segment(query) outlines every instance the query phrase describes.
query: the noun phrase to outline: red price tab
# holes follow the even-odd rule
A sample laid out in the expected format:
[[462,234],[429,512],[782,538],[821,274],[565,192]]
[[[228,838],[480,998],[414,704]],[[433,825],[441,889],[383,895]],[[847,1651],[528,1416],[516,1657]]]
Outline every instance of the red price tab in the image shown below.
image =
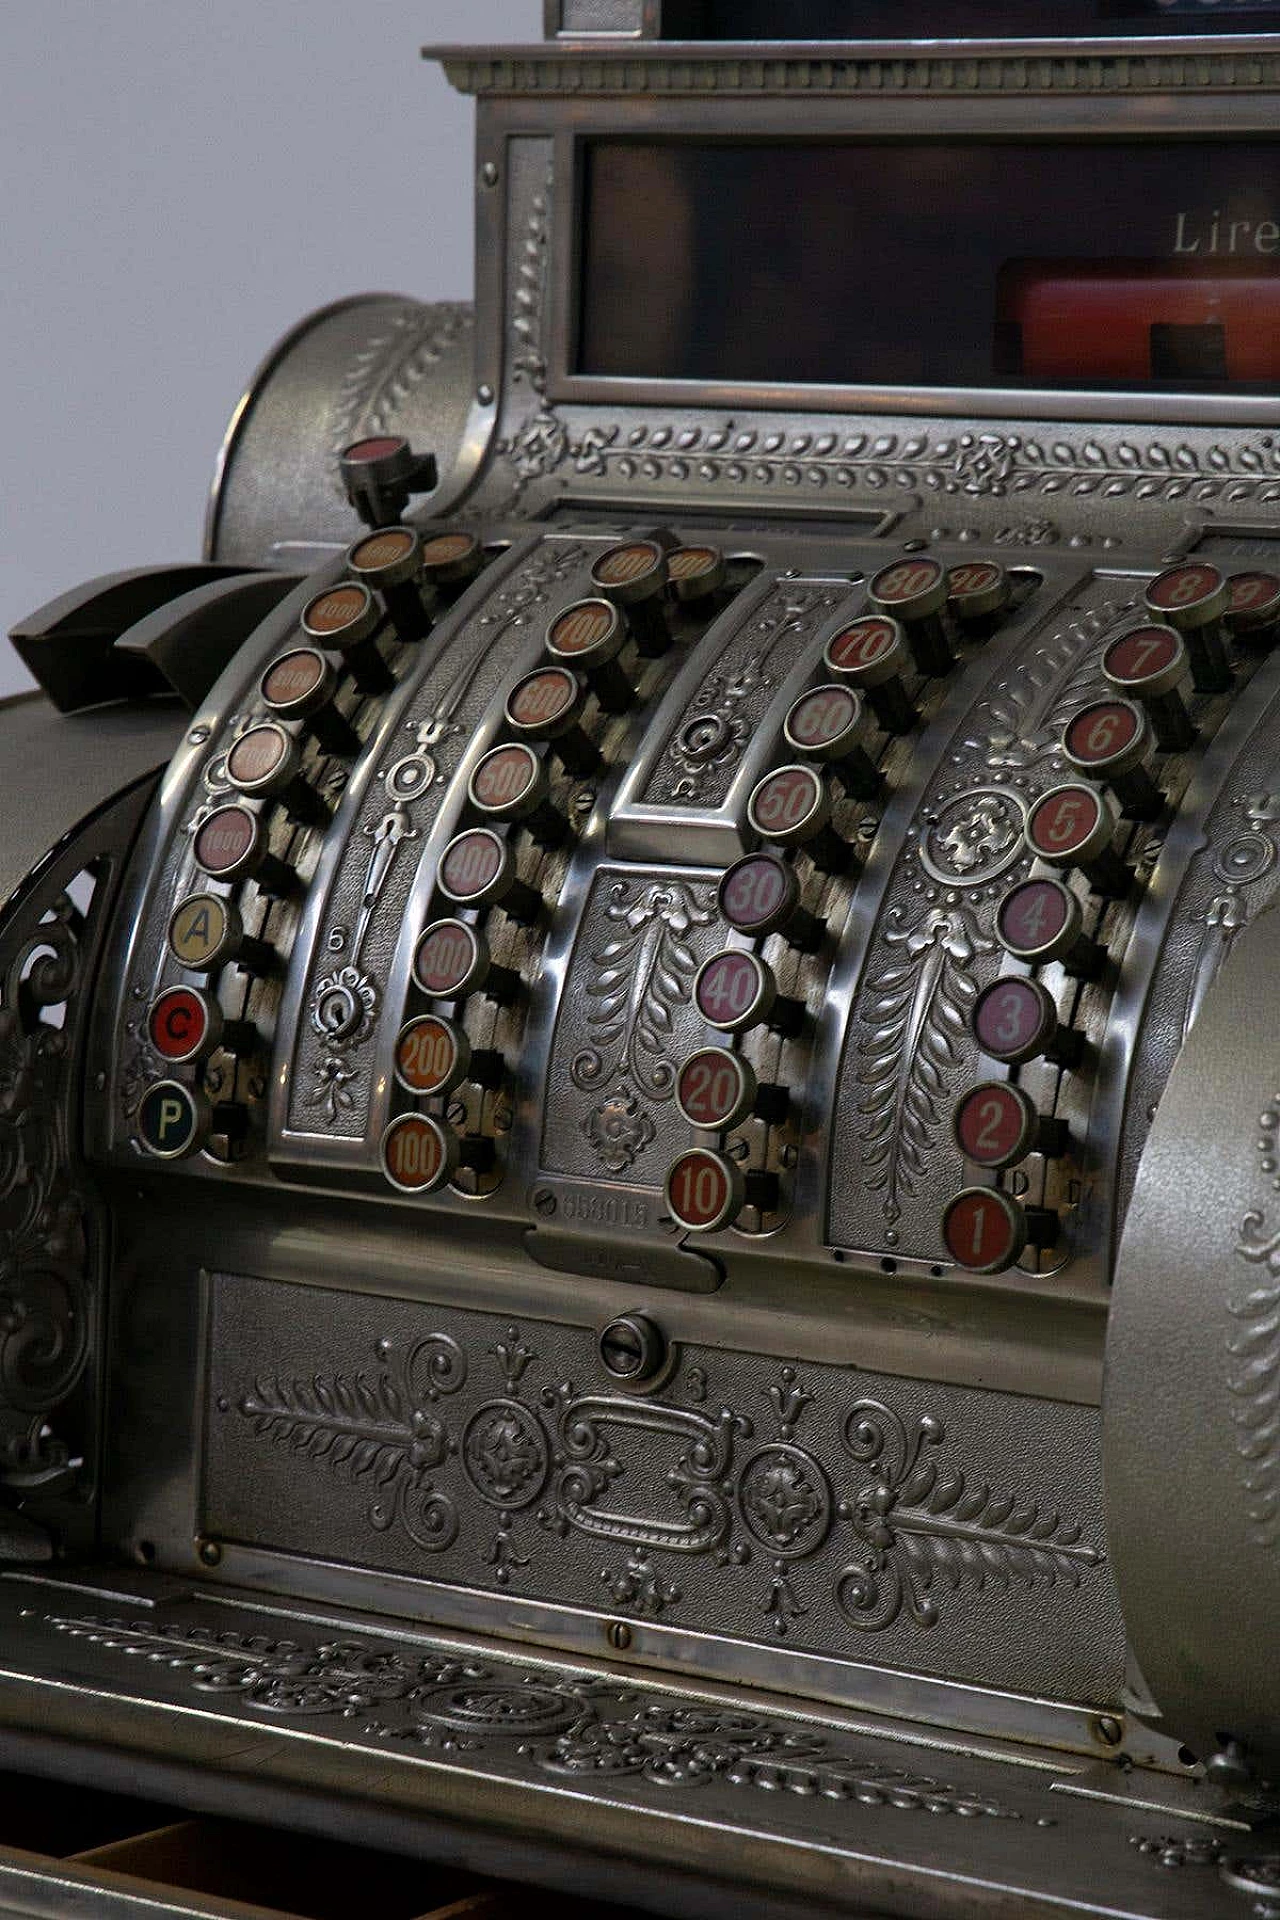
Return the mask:
[[899,629],[890,618],[868,617],[856,621],[836,635],[828,644],[824,652],[824,660],[830,670],[857,674],[886,660],[900,646]]
[[448,919],[433,923],[420,936],[415,953],[413,969],[416,984],[427,995],[438,998],[462,998],[472,982],[480,961],[479,938],[475,929],[460,920]]
[[669,1211],[678,1224],[692,1232],[712,1232],[728,1224],[742,1207],[743,1177],[735,1165],[722,1156],[696,1147],[679,1156],[670,1168],[666,1183],[666,1198]]
[[961,564],[950,569],[947,577],[950,596],[959,599],[988,594],[1002,586],[1005,577],[1003,569],[993,562],[975,561]]
[[973,1027],[982,1050],[993,1058],[1012,1063],[1035,1057],[1051,1037],[1056,1024],[1056,1010],[1044,988],[1029,980],[1019,978],[996,981],[982,992],[974,1006]]
[[388,1180],[399,1190],[409,1194],[430,1191],[444,1185],[450,1175],[452,1159],[456,1153],[456,1142],[433,1117],[409,1113],[393,1121],[384,1134],[381,1147],[382,1164]]
[[265,785],[277,774],[289,756],[291,743],[287,734],[275,724],[265,724],[249,730],[234,743],[228,756],[227,773],[233,784],[252,790]]
[[944,571],[940,563],[933,559],[919,558],[894,563],[877,574],[871,582],[869,592],[875,600],[887,605],[902,606],[934,592],[943,583]]
[[792,869],[774,854],[758,853],[741,859],[725,872],[719,887],[719,909],[729,925],[746,934],[761,934],[773,930],[789,917],[799,899],[799,883]]
[[446,1093],[457,1085],[464,1071],[457,1031],[451,1023],[433,1015],[425,1015],[407,1023],[398,1036],[395,1063],[396,1076],[402,1086],[414,1094],[424,1096]]
[[767,1010],[768,980],[763,964],[754,954],[740,950],[727,950],[706,961],[695,982],[694,997],[698,1010],[709,1024],[726,1031],[742,1031],[757,1023]]
[[575,658],[592,654],[610,641],[616,633],[619,625],[619,615],[610,603],[602,601],[588,600],[569,608],[556,619],[548,633],[547,648],[560,658]]
[[1106,819],[1101,795],[1089,788],[1068,786],[1056,789],[1044,797],[1033,809],[1027,826],[1027,839],[1034,852],[1048,860],[1064,861],[1081,852],[1098,833]]
[[1031,1149],[1036,1133],[1037,1116],[1027,1096],[1009,1083],[988,1082],[971,1089],[961,1100],[954,1117],[954,1134],[962,1153],[977,1164],[990,1169],[1004,1168],[1023,1158]]
[[723,1048],[703,1048],[686,1060],[679,1073],[676,1090],[677,1104],[684,1118],[693,1126],[710,1130],[723,1130],[736,1125],[751,1109],[755,1092],[753,1071],[740,1057]]
[[1151,582],[1146,592],[1146,604],[1158,612],[1178,612],[1202,605],[1220,592],[1224,584],[1224,577],[1217,568],[1206,563],[1188,563],[1168,569]]
[[311,648],[297,648],[281,656],[266,669],[259,684],[262,696],[268,706],[286,712],[305,705],[323,688],[332,670],[322,654]]
[[1141,692],[1179,667],[1185,656],[1185,649],[1180,637],[1172,628],[1159,625],[1147,625],[1133,629],[1110,644],[1104,653],[1102,665],[1105,676],[1115,684]]
[[834,685],[819,687],[801,697],[790,710],[784,728],[786,738],[797,750],[817,752],[849,739],[857,727],[862,711],[858,696],[846,687]]
[[653,542],[635,542],[614,547],[604,554],[592,569],[592,578],[599,586],[616,587],[633,584],[663,566],[663,550]]
[[1102,768],[1126,752],[1140,736],[1143,726],[1141,712],[1125,702],[1099,702],[1086,707],[1069,722],[1064,735],[1064,746],[1071,759],[1079,765]]
[[1021,1210],[1009,1197],[994,1189],[975,1188],[963,1191],[950,1202],[943,1216],[943,1238],[947,1251],[956,1264],[976,1273],[992,1273],[1001,1271],[1014,1264],[1025,1246],[1026,1230]]
[[464,902],[479,901],[497,882],[507,862],[508,854],[505,843],[493,830],[480,828],[459,834],[447,847],[441,859],[438,876],[439,885],[451,898]]
[[512,744],[495,748],[483,758],[474,771],[470,783],[470,795],[474,805],[482,811],[501,813],[518,806],[538,781],[541,766],[537,756],[528,746]]
[[259,829],[258,820],[243,807],[229,806],[218,809],[209,816],[197,831],[193,846],[193,854],[198,865],[213,876],[232,875],[252,854],[257,844]]
[[752,795],[748,810],[749,823],[762,837],[788,839],[801,832],[812,819],[823,811],[824,790],[819,776],[810,768],[793,766],[781,769],[762,780]]
[[1073,919],[1071,896],[1060,882],[1044,879],[1029,881],[1011,890],[1002,901],[997,914],[997,935],[1007,950],[1020,958],[1032,959],[1062,937]]
[[579,698],[579,685],[574,676],[565,668],[545,668],[530,674],[520,681],[512,691],[507,702],[507,717],[512,725],[522,730],[531,732],[553,725],[572,711]]

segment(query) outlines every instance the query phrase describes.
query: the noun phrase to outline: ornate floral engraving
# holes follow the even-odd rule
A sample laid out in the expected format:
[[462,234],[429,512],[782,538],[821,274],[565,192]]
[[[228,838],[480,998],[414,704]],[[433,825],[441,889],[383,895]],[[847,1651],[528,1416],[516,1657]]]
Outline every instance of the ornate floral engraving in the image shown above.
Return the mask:
[[984,786],[947,802],[930,822],[921,840],[921,863],[934,878],[951,885],[980,886],[997,877],[1017,859],[1022,847],[1027,808],[1017,794]]
[[868,1186],[883,1195],[883,1217],[891,1224],[900,1219],[903,1196],[914,1194],[936,1140],[955,1073],[965,1057],[969,1012],[978,993],[971,971],[976,956],[996,951],[996,942],[982,930],[973,911],[958,904],[932,907],[913,921],[901,905],[890,908],[883,940],[889,961],[871,981],[863,1016],[868,1029],[858,1043],[862,1150]]
[[[373,1498],[367,1514],[372,1527],[383,1532],[398,1523],[418,1545],[433,1553],[446,1549],[457,1536],[459,1524],[455,1501],[436,1490],[428,1476],[456,1447],[444,1423],[428,1408],[442,1395],[456,1394],[467,1378],[467,1363],[459,1346],[445,1334],[433,1334],[401,1356],[387,1340],[377,1344],[377,1371],[289,1378],[260,1376],[235,1402],[235,1410],[264,1439],[295,1454],[325,1462],[332,1472],[367,1485]],[[232,1403],[222,1398],[217,1411],[226,1414]]]
[[501,1765],[532,1778],[556,1776],[585,1780],[625,1777],[669,1795],[674,1788],[701,1788],[714,1781],[776,1795],[856,1801],[865,1808],[1020,1821],[1024,1813],[989,1795],[871,1757],[824,1728],[701,1702],[657,1688],[620,1684],[616,1679],[498,1661],[482,1664],[444,1653],[349,1637],[310,1644],[159,1620],[132,1622],[91,1615],[30,1614],[25,1625],[83,1640],[118,1656],[160,1663],[202,1696],[235,1695],[237,1705],[266,1715],[339,1718],[375,1712],[354,1737],[407,1743]]
[[470,1419],[462,1439],[462,1460],[467,1476],[482,1498],[498,1508],[519,1509],[534,1502],[541,1492],[551,1464],[543,1425],[525,1406],[513,1400],[499,1400],[482,1405]]
[[[1227,1338],[1228,1382],[1243,1487],[1247,1495],[1250,1537],[1259,1548],[1271,1549],[1280,1541],[1280,1406],[1277,1402],[1276,1380],[1280,1362],[1280,1230],[1270,1228],[1261,1208],[1246,1213],[1235,1240],[1236,1256],[1261,1272],[1247,1291],[1234,1293],[1227,1302],[1231,1323]],[[1276,1094],[1259,1117],[1259,1165],[1273,1191],[1280,1192],[1280,1093]]]
[[638,1550],[631,1555],[623,1568],[618,1570],[602,1569],[602,1579],[615,1606],[639,1614],[658,1617],[669,1607],[677,1605],[683,1596],[680,1586],[665,1580],[654,1568],[647,1552]]
[[379,317],[378,328],[356,351],[337,391],[329,440],[335,491],[342,500],[346,497],[336,465],[344,448],[364,435],[385,434],[402,416],[407,403],[447,353],[474,329],[474,309],[470,303],[432,303],[405,302]]
[[1085,1573],[1101,1565],[1106,1555],[1082,1541],[1080,1527],[1064,1523],[1057,1512],[968,1480],[961,1470],[942,1471],[925,1453],[945,1441],[944,1425],[931,1415],[919,1419],[912,1434],[898,1414],[876,1401],[860,1401],[845,1420],[845,1442],[855,1462],[878,1469],[878,1478],[840,1509],[867,1550],[839,1576],[835,1598],[847,1618],[862,1631],[879,1631],[896,1619],[904,1605],[917,1627],[936,1626],[940,1612],[931,1590],[941,1584],[956,1592],[966,1580],[977,1589],[1069,1585],[1076,1588]]
[[1183,1011],[1183,1039],[1188,1035],[1211,988],[1237,939],[1271,895],[1270,889],[1251,890],[1275,868],[1280,832],[1280,793],[1265,792],[1247,795],[1233,808],[1239,815],[1229,835],[1214,851],[1213,872],[1221,887],[1195,917],[1204,928],[1189,981]]
[[1129,1837],[1129,1844],[1154,1864],[1164,1869],[1178,1870],[1188,1866],[1216,1866],[1224,1856],[1224,1842],[1210,1834],[1162,1835],[1151,1836],[1135,1834]]
[[772,1552],[785,1559],[804,1557],[820,1547],[829,1532],[833,1510],[830,1486],[818,1461],[809,1452],[781,1443],[761,1450],[744,1467],[738,1489],[744,1519],[754,1537]]
[[687,1002],[699,960],[688,934],[714,921],[714,892],[675,881],[631,881],[620,878],[609,886],[605,914],[611,936],[591,951],[586,989],[588,1046],[577,1052],[570,1065],[570,1078],[585,1091],[613,1081],[609,1094],[582,1122],[580,1130],[605,1168],[617,1174],[630,1168],[656,1137],[656,1127],[640,1096],[663,1103],[672,1097],[677,1069],[671,1049],[675,1015]]
[[752,731],[748,718],[735,710],[752,694],[771,691],[777,683],[773,675],[764,672],[759,654],[752,656],[740,670],[710,676],[699,691],[690,717],[679,729],[667,751],[680,775],[672,790],[675,800],[696,802],[707,775],[736,763]]
[[1134,613],[1136,602],[1105,599],[1099,605],[1078,610],[1058,631],[1037,637],[1036,644],[974,712],[978,728],[965,744],[981,753],[989,769],[1027,771],[1058,754],[1064,725],[1083,703],[1106,693],[1099,663],[1102,646]]
[[[637,1546],[688,1554],[720,1547],[729,1529],[731,1515],[724,1485],[732,1467],[735,1439],[750,1433],[750,1422],[726,1408],[715,1417],[654,1402],[595,1395],[576,1396],[568,1383],[542,1393],[543,1404],[558,1412],[558,1463],[549,1504],[538,1516],[543,1524],[564,1535],[572,1529],[598,1537],[631,1542]],[[669,1437],[678,1451],[664,1482],[683,1511],[675,1519],[608,1509],[600,1503],[625,1470],[615,1451],[614,1435]]]

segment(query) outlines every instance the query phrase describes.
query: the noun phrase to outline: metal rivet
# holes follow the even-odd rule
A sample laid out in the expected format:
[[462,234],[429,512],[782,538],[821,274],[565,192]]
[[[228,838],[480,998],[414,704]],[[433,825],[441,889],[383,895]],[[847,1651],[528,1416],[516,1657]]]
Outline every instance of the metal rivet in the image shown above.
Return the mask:
[[497,164],[492,161],[486,161],[482,167],[481,172],[481,180],[484,187],[492,188],[497,184],[499,177],[499,170]]
[[197,1547],[198,1556],[202,1564],[209,1567],[217,1567],[222,1561],[222,1549],[219,1543],[214,1540],[203,1538],[198,1540]]
[[487,383],[482,383],[477,390],[477,399],[483,405],[487,406],[492,404],[495,396],[493,387]]
[[1097,1718],[1094,1723],[1094,1732],[1101,1742],[1109,1746],[1117,1746],[1123,1738],[1123,1725],[1117,1718],[1104,1715]]

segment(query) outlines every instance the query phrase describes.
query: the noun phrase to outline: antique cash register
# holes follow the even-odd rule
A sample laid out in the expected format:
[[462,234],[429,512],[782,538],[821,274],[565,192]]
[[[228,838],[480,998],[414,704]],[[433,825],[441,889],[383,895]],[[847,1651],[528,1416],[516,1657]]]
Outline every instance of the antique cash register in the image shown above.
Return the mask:
[[1280,8],[1137,0],[1063,8],[732,7],[726,0],[551,0],[541,44],[435,54],[477,108],[475,306],[358,295],[307,318],[253,378],[220,455],[202,556],[88,582],[18,624],[13,642],[44,690],[0,709],[0,1766],[58,1786],[130,1790],[673,1914],[1280,1916],[1280,679]]

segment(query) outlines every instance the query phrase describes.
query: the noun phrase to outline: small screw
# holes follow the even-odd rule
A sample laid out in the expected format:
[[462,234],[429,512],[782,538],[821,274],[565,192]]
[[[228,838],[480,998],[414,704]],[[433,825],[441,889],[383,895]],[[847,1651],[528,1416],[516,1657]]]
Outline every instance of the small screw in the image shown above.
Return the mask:
[[482,383],[477,390],[477,399],[483,405],[487,406],[493,403],[494,397],[494,388],[489,383]]
[[557,1200],[555,1195],[550,1189],[540,1188],[534,1191],[532,1202],[534,1210],[541,1218],[550,1218],[554,1216],[557,1210]]
[[608,1623],[606,1630],[606,1639],[611,1648],[621,1651],[628,1649],[632,1642],[632,1630],[625,1622],[615,1621]]
[[202,1564],[208,1567],[217,1567],[222,1561],[222,1548],[218,1542],[207,1538],[202,1538],[197,1543],[198,1556]]
[[188,735],[188,741],[194,745],[201,745],[207,742],[210,737],[211,730],[208,726],[200,725],[191,729]]
[[637,1382],[651,1379],[660,1372],[667,1355],[666,1343],[659,1329],[644,1315],[624,1315],[610,1322],[599,1336],[598,1350],[605,1369],[616,1379]]
[[492,161],[486,161],[482,167],[481,172],[481,180],[483,185],[488,188],[492,188],[497,184],[499,177],[499,170],[497,164]]
[[458,1101],[453,1101],[448,1105],[446,1117],[452,1126],[460,1126],[467,1120],[467,1109],[465,1103]]
[[1097,1718],[1094,1723],[1095,1734],[1102,1743],[1108,1746],[1118,1746],[1123,1738],[1123,1724],[1115,1717],[1103,1715]]

